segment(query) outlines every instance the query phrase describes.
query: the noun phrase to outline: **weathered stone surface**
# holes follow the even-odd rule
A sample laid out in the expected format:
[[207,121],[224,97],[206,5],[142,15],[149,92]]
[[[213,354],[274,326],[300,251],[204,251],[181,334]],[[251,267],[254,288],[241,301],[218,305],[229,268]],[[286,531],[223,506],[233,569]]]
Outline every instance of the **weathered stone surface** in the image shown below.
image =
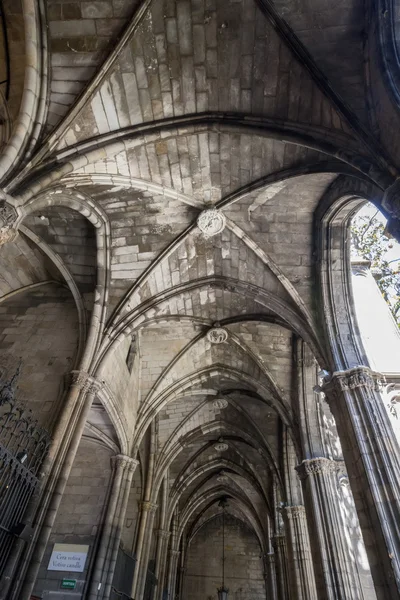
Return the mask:
[[[397,210],[398,148],[397,109],[376,70],[374,18],[366,45],[358,0],[330,6],[323,0],[307,3],[236,0],[48,0],[44,15],[23,14],[20,2],[3,1],[10,43],[11,88],[6,100],[7,59],[0,46],[2,138],[5,160],[9,151],[18,154],[2,184],[19,214],[0,212],[3,243],[0,249],[0,376],[9,376],[22,358],[18,396],[54,436],[43,471],[40,505],[22,517],[37,525],[33,546],[17,541],[0,586],[0,600],[27,600],[33,595],[63,599],[60,586],[64,573],[46,569],[53,542],[90,545],[85,571],[77,575],[76,599],[107,600],[114,589],[137,600],[151,595],[145,582],[157,581],[152,600],[215,597],[225,548],[226,584],[235,600],[279,599],[388,600],[397,594],[396,567],[400,559],[395,515],[397,447],[382,416],[375,374],[356,364],[358,334],[353,325],[347,280],[346,227],[361,198],[371,198],[394,216]],[[228,496],[226,539],[222,544],[222,500]],[[293,32],[301,38],[329,79],[320,74]],[[349,474],[347,479],[334,416],[337,420]],[[331,413],[318,392],[331,392]],[[366,558],[355,506],[369,554]],[[303,484],[293,467],[302,463]],[[349,480],[355,499],[343,488]],[[326,374],[326,386],[319,381],[322,367]],[[366,132],[358,118],[372,124]],[[340,100],[342,92],[355,113]]]

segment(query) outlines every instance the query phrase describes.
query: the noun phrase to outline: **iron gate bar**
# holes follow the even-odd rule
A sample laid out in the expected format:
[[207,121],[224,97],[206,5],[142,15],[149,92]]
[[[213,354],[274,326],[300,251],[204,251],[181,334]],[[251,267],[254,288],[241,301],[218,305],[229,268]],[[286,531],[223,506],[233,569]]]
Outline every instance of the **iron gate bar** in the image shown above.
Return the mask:
[[50,437],[47,431],[40,426],[33,416],[32,410],[26,408],[24,404],[17,401],[15,397],[15,383],[19,372],[19,368],[11,380],[0,385],[0,579],[2,575],[17,536],[16,532],[21,525],[29,503],[39,484],[39,471],[50,445]]

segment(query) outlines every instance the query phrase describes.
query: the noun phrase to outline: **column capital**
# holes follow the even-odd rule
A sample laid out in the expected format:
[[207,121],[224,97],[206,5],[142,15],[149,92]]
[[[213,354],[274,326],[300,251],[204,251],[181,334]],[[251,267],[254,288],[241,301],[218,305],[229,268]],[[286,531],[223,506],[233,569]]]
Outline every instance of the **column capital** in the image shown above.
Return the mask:
[[114,469],[118,466],[124,466],[130,471],[134,472],[134,471],[139,463],[139,461],[130,457],[126,455],[119,454],[112,457],[111,458],[111,462]]
[[180,550],[171,550],[171,555],[175,557],[177,557],[181,554]]
[[273,535],[271,539],[273,547],[276,548],[281,548],[286,546],[286,540],[285,535]]
[[171,533],[169,530],[158,529],[156,533],[159,538],[167,540],[170,537]]
[[305,507],[302,505],[299,505],[295,506],[288,506],[284,507],[283,511],[287,519],[296,519],[303,518],[305,515]]
[[301,464],[296,467],[296,470],[298,473],[299,478],[303,480],[310,476],[320,475],[325,474],[332,473],[336,471],[337,467],[336,461],[323,457],[318,457],[316,458],[303,460]]
[[359,366],[346,370],[333,372],[330,378],[323,383],[322,390],[329,398],[329,392],[334,391],[342,392],[345,391],[349,391],[358,388],[366,388],[371,391],[380,391],[385,382],[385,377],[380,373],[372,370],[366,366]]
[[276,557],[274,552],[272,552],[264,555],[265,559],[268,564],[275,564],[275,561]]
[[142,501],[141,504],[141,510],[144,512],[154,512],[157,510],[158,506],[158,505],[149,501]]
[[101,381],[84,371],[80,370],[75,370],[70,372],[71,380],[71,385],[75,386],[86,393],[91,393],[95,394],[104,388],[104,381]]

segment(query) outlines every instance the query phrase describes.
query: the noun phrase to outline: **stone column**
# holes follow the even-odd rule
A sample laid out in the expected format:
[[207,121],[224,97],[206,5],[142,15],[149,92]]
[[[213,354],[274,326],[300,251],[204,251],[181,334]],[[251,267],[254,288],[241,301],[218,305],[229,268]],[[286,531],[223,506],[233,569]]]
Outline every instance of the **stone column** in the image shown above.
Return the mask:
[[379,393],[382,377],[367,367],[358,367],[345,371],[335,372],[331,377],[325,378],[323,389],[336,422],[345,461],[369,560],[376,593],[378,600],[387,600],[400,597],[400,467],[399,448],[381,397]]
[[90,588],[88,596],[88,600],[93,600],[103,598],[108,598],[110,593],[121,536],[122,526],[124,520],[133,474],[138,464],[138,461],[127,456],[121,455],[117,455],[111,459],[113,470],[111,488],[99,545],[96,556]]
[[168,576],[168,594],[169,600],[174,600],[175,596],[176,585],[177,579],[177,571],[180,554],[180,551],[176,549],[172,549],[170,553],[169,569]]
[[291,599],[289,584],[286,540],[284,535],[276,535],[272,537],[272,544],[275,551],[278,595],[279,600],[287,600]]
[[166,530],[159,529],[157,532],[158,541],[157,545],[156,562],[156,570],[155,574],[158,580],[156,596],[156,600],[162,600],[164,584],[165,573],[168,543],[170,532]]
[[285,524],[285,530],[288,543],[288,547],[289,569],[291,577],[291,587],[294,597],[298,600],[318,600],[314,574],[305,509],[301,504],[300,506],[291,506],[285,507],[282,511]]
[[[38,534],[31,547],[30,560],[25,576],[22,588],[18,593],[17,600],[29,600],[35,583],[36,579],[58,511],[77,452],[91,406],[96,395],[104,383],[93,378],[86,373],[80,371],[73,373],[73,380],[69,397],[67,403],[70,410],[73,406],[73,412],[65,410],[59,422],[53,439],[53,443],[57,449],[52,472],[50,477],[48,495],[44,500],[42,496],[41,504],[45,506],[45,513],[38,518],[43,518]],[[66,421],[69,414],[73,424],[71,433],[69,433]]]
[[[149,513],[152,511],[156,510],[157,506],[148,501],[143,501],[141,504],[141,510],[139,528],[138,537],[136,545],[136,565],[131,594],[132,598],[138,599],[137,593],[139,590],[139,585],[141,585],[142,572],[144,559],[144,554],[146,539],[147,522]],[[147,571],[147,567],[146,565],[145,571]]]
[[182,600],[183,588],[184,576],[186,571],[185,564],[185,560],[186,550],[185,545],[186,544],[182,543],[182,549],[180,554],[178,574],[177,582],[178,584],[178,588],[175,595],[178,600]]
[[338,466],[336,462],[327,458],[322,457],[304,460],[297,470],[303,482],[305,499],[309,512],[311,536],[315,543],[313,549],[315,570],[319,595],[329,600],[354,600],[364,598],[356,574],[355,565],[351,555],[351,551],[345,537],[345,529],[341,518],[337,488],[336,472]]
[[278,600],[278,596],[276,576],[276,566],[275,561],[276,557],[275,553],[272,552],[265,555],[265,574],[266,596],[267,600]]
[[108,599],[111,593],[112,582],[114,577],[115,568],[117,560],[121,537],[124,525],[125,517],[130,494],[133,475],[138,463],[137,459],[131,459],[125,468],[121,486],[121,492],[116,511],[116,517],[114,532],[109,548],[109,551],[107,555],[106,567],[107,577],[104,595],[104,598]]
[[153,528],[155,513],[158,507],[156,504],[148,503],[150,507],[146,507],[147,518],[146,525],[146,529],[143,546],[141,562],[140,565],[141,565],[136,593],[136,600],[141,600],[144,594],[150,553],[153,534]]

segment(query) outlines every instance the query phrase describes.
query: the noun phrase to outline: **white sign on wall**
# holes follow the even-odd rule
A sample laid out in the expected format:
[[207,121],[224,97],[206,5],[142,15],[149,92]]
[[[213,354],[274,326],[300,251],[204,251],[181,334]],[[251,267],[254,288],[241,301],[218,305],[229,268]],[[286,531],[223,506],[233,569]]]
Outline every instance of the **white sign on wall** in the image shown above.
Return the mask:
[[89,547],[88,545],[60,544],[56,543],[53,548],[48,567],[48,570],[56,571],[77,572],[83,572],[84,569]]

